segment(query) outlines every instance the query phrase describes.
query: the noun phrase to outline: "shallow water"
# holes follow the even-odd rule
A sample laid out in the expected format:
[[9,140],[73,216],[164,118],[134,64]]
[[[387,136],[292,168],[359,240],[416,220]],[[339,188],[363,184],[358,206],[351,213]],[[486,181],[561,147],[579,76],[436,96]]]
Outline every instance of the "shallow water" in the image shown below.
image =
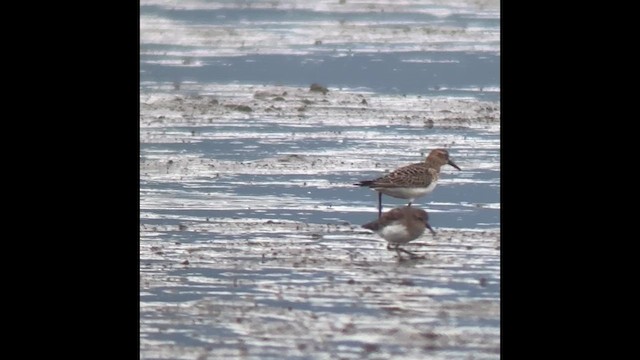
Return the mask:
[[[146,359],[289,358],[376,358],[499,359],[500,194],[499,9],[494,2],[448,2],[264,1],[141,1],[140,232],[140,357]],[[462,172],[445,165],[436,191],[413,204],[427,210],[437,236],[427,233],[405,248],[426,255],[422,260],[399,261],[380,238],[358,226],[376,218],[376,192],[351,185],[357,181],[374,178],[400,166],[423,160],[431,148],[446,147]],[[383,196],[385,209],[406,204],[404,200]],[[308,91],[312,81],[328,86],[327,94]]]

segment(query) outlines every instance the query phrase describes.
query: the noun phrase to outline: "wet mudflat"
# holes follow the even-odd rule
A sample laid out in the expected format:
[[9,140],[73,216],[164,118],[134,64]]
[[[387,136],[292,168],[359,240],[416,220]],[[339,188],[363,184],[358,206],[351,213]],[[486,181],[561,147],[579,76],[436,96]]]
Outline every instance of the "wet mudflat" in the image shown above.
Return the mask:
[[195,243],[170,242],[162,240],[148,240],[142,245],[141,272],[141,329],[144,358],[219,358],[226,357],[273,358],[359,358],[370,353],[376,359],[394,355],[406,358],[469,358],[496,358],[499,351],[499,249],[499,234],[494,231],[440,231],[435,239],[425,237],[407,248],[426,255],[426,259],[397,262],[394,252],[386,251],[384,243],[350,226],[259,222],[238,220],[211,222],[181,230],[178,226],[159,230],[176,234],[194,232],[207,234],[208,239]]
[[[442,84],[426,84],[423,91],[403,91],[346,77],[343,85],[326,84],[328,92],[310,91],[311,79],[298,74],[289,81],[249,78],[239,82],[196,76],[201,69],[238,68],[269,54],[299,55],[320,66],[340,67],[343,63],[329,61],[349,52],[336,44],[336,56],[313,41],[301,46],[310,22],[298,20],[319,9],[307,9],[298,2],[279,2],[275,10],[258,1],[250,9],[225,2],[187,2],[193,9],[169,9],[164,2],[141,2],[140,191],[140,354],[142,359],[321,359],[392,358],[415,359],[498,359],[500,344],[500,107],[494,78],[478,76],[466,83],[439,71]],[[372,40],[387,52],[400,57],[400,73],[416,65],[450,64],[452,74],[467,57],[497,57],[491,11],[475,12],[466,7],[423,2],[403,3],[386,11],[397,16],[387,23],[378,21],[375,31],[366,36],[362,26],[377,20],[347,0],[351,15],[338,14],[334,6],[313,21],[330,22],[347,15],[342,34],[352,34],[349,46],[361,65],[395,60],[364,51]],[[405,248],[425,255],[425,259],[400,261],[381,238],[359,226],[376,218],[376,192],[351,185],[360,180],[374,178],[403,165],[421,161],[434,147],[446,147],[462,171],[444,166],[437,190],[414,204],[428,211],[437,236],[426,233]],[[426,26],[411,10],[431,9],[451,10],[428,24],[442,40],[438,49],[419,50],[421,38],[412,34]],[[279,28],[268,17],[281,15],[298,36],[285,36],[289,44],[276,41]],[[255,45],[257,30],[264,30],[260,54],[246,49]],[[319,26],[325,48],[336,29]],[[384,197],[385,209],[407,204],[403,200]],[[473,26],[455,26],[479,13]],[[163,31],[174,34],[175,38],[153,37]],[[276,80],[280,70],[276,61],[271,77]],[[410,30],[392,32],[400,22]],[[286,10],[290,4],[299,4],[298,11]],[[244,22],[230,21],[235,16],[245,16]],[[488,48],[467,49],[481,43]],[[245,39],[244,47],[232,40]]]

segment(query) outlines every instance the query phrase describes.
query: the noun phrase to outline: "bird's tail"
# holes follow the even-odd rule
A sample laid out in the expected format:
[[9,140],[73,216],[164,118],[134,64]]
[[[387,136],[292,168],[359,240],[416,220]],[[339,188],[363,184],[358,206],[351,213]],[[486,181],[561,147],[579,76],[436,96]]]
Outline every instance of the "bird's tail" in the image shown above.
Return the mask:
[[374,182],[374,180],[364,180],[354,184],[352,185],[363,186],[368,186],[370,187]]
[[360,226],[364,227],[362,228],[368,229],[373,231],[377,231],[379,228],[379,222],[377,221],[373,221]]

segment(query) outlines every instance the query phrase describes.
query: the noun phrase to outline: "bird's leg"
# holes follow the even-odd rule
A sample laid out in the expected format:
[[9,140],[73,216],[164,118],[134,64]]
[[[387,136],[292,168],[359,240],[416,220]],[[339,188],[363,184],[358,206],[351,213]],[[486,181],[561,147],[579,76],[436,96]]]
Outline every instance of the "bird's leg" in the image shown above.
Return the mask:
[[400,248],[399,249],[400,244],[396,244],[395,247],[391,248],[390,245],[391,244],[388,244],[387,249],[390,250],[395,250],[400,258],[402,258],[400,252],[404,252],[404,253],[408,254],[413,257],[419,257],[419,255],[413,252]]
[[400,252],[401,251],[405,253],[409,254],[411,259],[423,259],[427,258],[423,255],[419,255],[416,253],[400,248],[398,243],[395,248],[399,258],[399,261],[403,261],[404,260],[401,255]]
[[396,246],[396,251],[398,251],[398,250],[408,254],[413,257],[418,257],[419,255],[413,252],[397,247]]
[[396,252],[398,255],[399,260],[401,261],[403,259],[401,255],[400,250],[401,250],[403,249],[399,249],[399,244],[396,244],[395,248],[394,248]]
[[382,198],[382,194],[380,191],[378,197],[379,204],[378,208],[379,212],[379,216],[378,219],[380,219],[382,214],[382,204],[381,200]]

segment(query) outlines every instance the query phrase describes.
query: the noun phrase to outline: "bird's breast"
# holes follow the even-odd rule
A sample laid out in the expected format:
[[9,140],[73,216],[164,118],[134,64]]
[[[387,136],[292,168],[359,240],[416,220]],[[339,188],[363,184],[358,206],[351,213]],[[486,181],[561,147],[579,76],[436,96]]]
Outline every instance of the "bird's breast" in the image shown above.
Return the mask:
[[382,193],[386,195],[398,198],[407,199],[413,199],[421,197],[426,195],[432,192],[435,188],[437,184],[437,181],[433,181],[426,186],[418,187],[374,187],[373,189]]
[[403,243],[411,240],[410,238],[410,234],[407,227],[398,222],[390,224],[379,230],[379,234],[387,241],[393,243]]

